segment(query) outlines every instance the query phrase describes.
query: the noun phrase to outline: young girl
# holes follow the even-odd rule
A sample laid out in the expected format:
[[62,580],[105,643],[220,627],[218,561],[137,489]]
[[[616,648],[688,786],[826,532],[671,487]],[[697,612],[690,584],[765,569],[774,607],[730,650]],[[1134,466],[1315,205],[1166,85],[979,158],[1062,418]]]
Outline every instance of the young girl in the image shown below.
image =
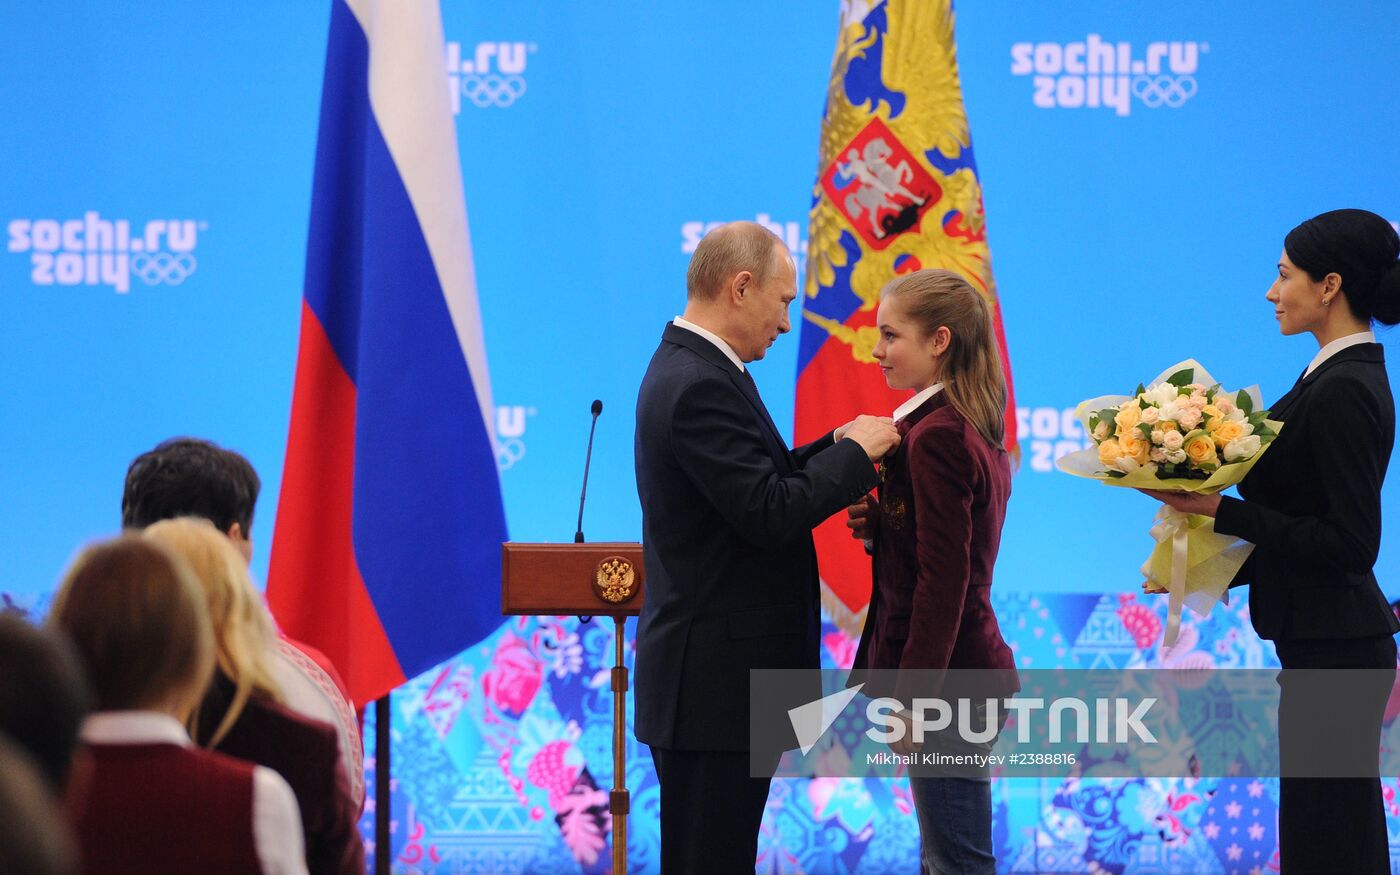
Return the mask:
[[85,548],[66,573],[47,622],[70,637],[92,687],[98,708],[82,725],[86,772],[70,783],[67,803],[86,871],[108,875],[180,875],[196,872],[212,875],[306,875],[300,815],[292,789],[273,770],[195,747],[183,725],[204,693],[215,666],[214,639],[205,601],[187,566],[163,548],[132,534]]
[[[987,302],[961,276],[945,270],[922,270],[891,281],[883,290],[878,315],[879,341],[873,351],[890,387],[916,393],[893,414],[903,443],[886,460],[878,502],[869,497],[850,509],[852,533],[872,544],[874,585],[867,619],[854,662],[854,669],[1000,669],[998,696],[1016,690],[1013,655],[1002,638],[988,597],[1010,488],[1011,464],[1002,445],[1006,388]],[[990,785],[988,777],[911,777],[911,789],[919,820],[925,873],[995,873]],[[985,705],[971,723],[975,730],[985,725]]]
[[214,638],[215,670],[190,725],[192,738],[202,747],[269,768],[284,777],[295,793],[301,813],[307,868],[310,875],[354,875],[365,871],[363,847],[356,825],[360,809],[353,801],[338,749],[338,735],[333,727],[305,717],[285,705],[273,671],[276,635],[271,619],[249,577],[246,564],[231,540],[206,520],[184,517],[159,521],[143,530],[143,538],[163,547],[187,564],[206,601]]

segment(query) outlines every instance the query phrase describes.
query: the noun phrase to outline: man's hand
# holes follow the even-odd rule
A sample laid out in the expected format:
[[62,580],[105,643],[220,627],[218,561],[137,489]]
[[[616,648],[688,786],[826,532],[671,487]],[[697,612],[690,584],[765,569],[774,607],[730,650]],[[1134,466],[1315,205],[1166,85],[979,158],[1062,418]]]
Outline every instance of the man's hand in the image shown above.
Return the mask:
[[860,415],[835,429],[833,435],[833,442],[838,442],[848,435],[850,429],[854,424],[861,419],[869,419],[880,418],[864,415]]
[[858,502],[849,506],[847,525],[851,530],[854,538],[863,541],[874,539],[879,512],[879,504],[872,494],[867,494]]
[[861,415],[846,426],[843,437],[855,440],[864,450],[872,462],[877,462],[900,444],[900,437],[894,425],[893,420],[887,417],[880,417]]

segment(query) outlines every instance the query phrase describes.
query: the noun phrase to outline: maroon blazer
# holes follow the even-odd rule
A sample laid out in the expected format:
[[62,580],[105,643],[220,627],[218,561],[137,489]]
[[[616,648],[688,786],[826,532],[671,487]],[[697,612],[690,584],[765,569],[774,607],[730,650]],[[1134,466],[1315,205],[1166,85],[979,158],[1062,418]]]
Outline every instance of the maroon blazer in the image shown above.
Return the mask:
[[1010,490],[1011,467],[1006,450],[989,445],[940,391],[897,424],[903,439],[897,450],[886,459],[874,532],[873,587],[866,621],[854,662],[855,669],[999,669],[993,694],[1006,695],[1018,689],[1013,654],[1002,637],[990,603],[989,592]]
[[[357,823],[361,807],[353,801],[339,752],[338,731],[330,725],[307,718],[278,703],[251,699],[229,732],[216,747],[217,752],[268,767],[281,775],[294,791],[302,818],[309,875],[362,875],[365,871],[364,849]],[[200,708],[195,741],[206,744],[222,719],[234,690],[232,682],[219,670]]]
[[253,765],[227,756],[173,744],[89,744],[93,769],[85,788],[68,799],[69,813],[83,858],[83,871],[92,875],[183,875],[196,872],[211,875],[258,875],[262,872],[253,831]]

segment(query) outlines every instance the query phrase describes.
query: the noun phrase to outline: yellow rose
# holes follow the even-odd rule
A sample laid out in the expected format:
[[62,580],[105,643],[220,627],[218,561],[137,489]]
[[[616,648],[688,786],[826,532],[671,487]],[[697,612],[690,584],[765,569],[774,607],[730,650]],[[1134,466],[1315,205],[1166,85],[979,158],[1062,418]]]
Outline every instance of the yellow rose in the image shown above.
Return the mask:
[[1208,404],[1202,408],[1202,416],[1215,420],[1219,420],[1223,415],[1219,408],[1212,404]]
[[1114,439],[1109,439],[1098,445],[1098,450],[1100,462],[1105,465],[1110,465],[1115,461],[1124,455],[1123,450],[1118,440]]
[[1151,447],[1149,443],[1139,437],[1129,435],[1118,438],[1122,455],[1135,459],[1139,465],[1147,464]]
[[1241,422],[1233,421],[1221,421],[1212,432],[1211,436],[1219,448],[1223,449],[1228,443],[1245,435],[1245,431]]
[[1179,424],[1175,421],[1171,420],[1164,420],[1156,424],[1156,428],[1165,432],[1180,432]]
[[1185,443],[1183,448],[1191,462],[1198,467],[1207,466],[1218,466],[1219,462],[1214,441],[1210,435],[1202,434]]
[[1115,417],[1115,423],[1120,437],[1129,434],[1139,422],[1141,411],[1137,401],[1131,401],[1124,404]]

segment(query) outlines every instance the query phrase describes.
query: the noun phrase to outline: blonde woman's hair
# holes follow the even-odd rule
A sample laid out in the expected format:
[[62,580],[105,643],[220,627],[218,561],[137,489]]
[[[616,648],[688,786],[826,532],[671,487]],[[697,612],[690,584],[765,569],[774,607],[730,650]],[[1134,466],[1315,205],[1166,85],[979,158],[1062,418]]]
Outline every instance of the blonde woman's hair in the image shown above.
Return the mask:
[[951,404],[979,433],[990,445],[999,446],[1003,443],[1007,393],[1000,355],[995,337],[990,307],[986,299],[961,276],[948,270],[925,269],[891,280],[881,292],[881,300],[898,299],[904,313],[928,335],[946,325],[951,335],[949,345],[940,358],[938,377]]
[[74,643],[95,694],[99,710],[147,710],[173,703],[182,719],[195,710],[214,672],[214,646],[212,629],[203,594],[188,566],[161,546],[130,534],[90,545],[82,551],[65,572],[47,620],[48,626],[61,630]]
[[276,634],[272,621],[251,581],[242,557],[225,535],[219,532],[206,520],[189,516],[157,522],[143,530],[143,537],[165,547],[188,563],[205,596],[214,634],[217,665],[234,685],[234,695],[222,720],[206,743],[212,749],[226,736],[253,697],[280,702],[284,699],[271,666],[271,656]]

